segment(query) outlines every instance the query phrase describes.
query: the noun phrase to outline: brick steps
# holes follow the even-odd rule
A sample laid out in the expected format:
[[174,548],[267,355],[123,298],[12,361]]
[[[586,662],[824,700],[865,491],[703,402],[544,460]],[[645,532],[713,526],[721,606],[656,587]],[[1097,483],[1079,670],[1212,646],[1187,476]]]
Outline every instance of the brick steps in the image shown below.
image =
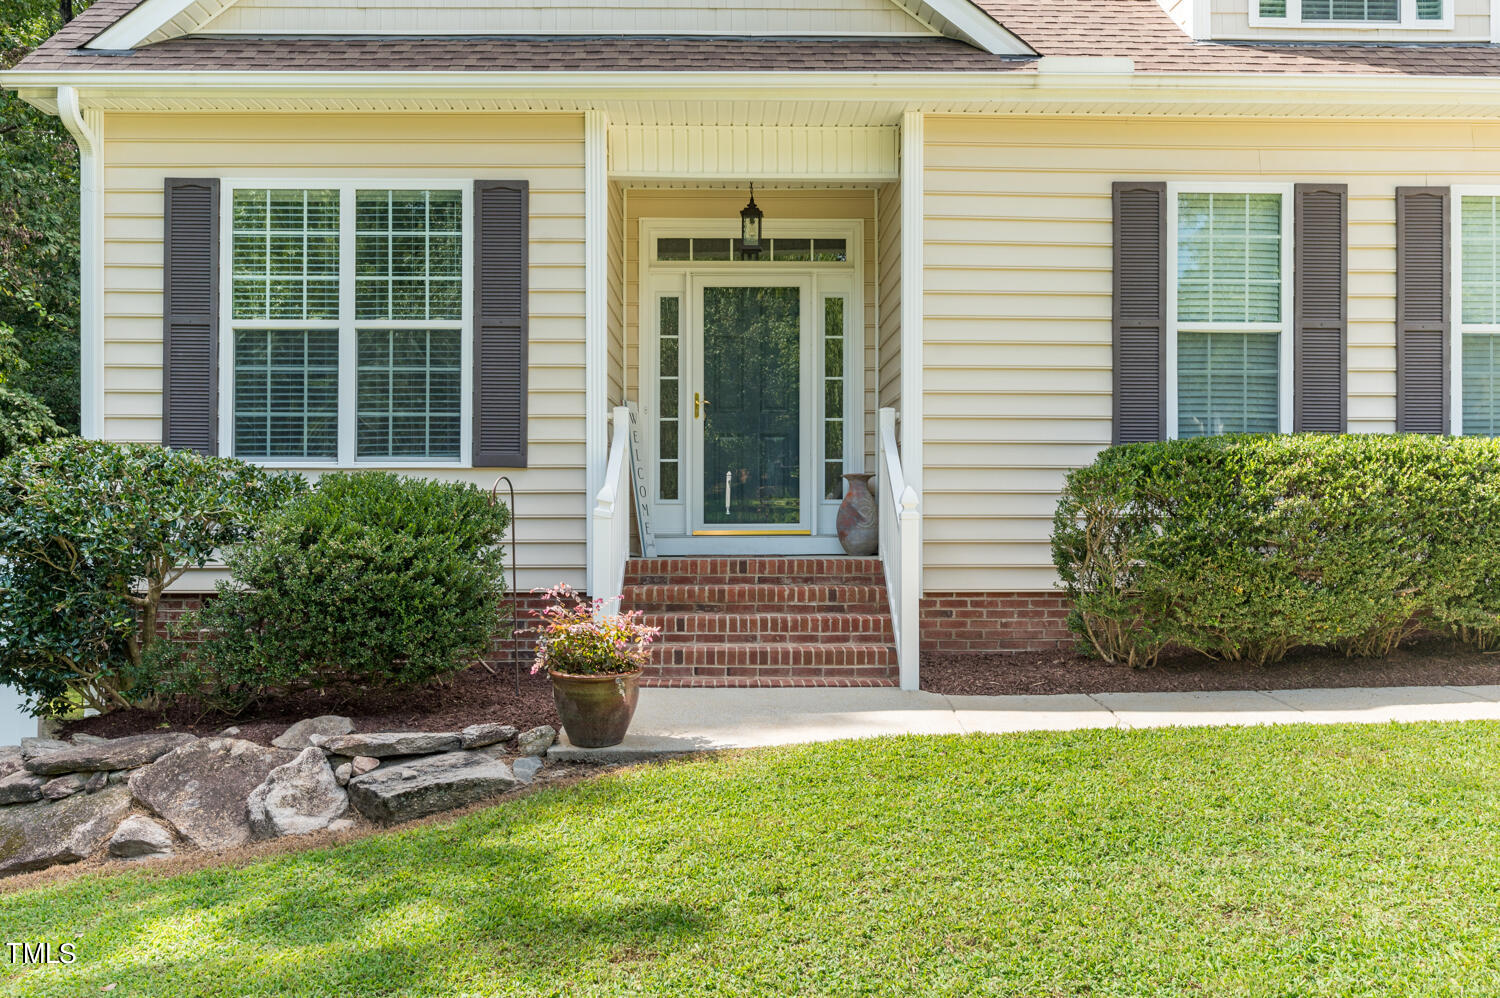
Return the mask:
[[627,609],[637,609],[652,613],[708,612],[713,613],[887,613],[885,588],[872,585],[707,585],[687,584],[665,585],[627,585],[624,596]]
[[887,685],[895,682],[897,665],[881,564],[876,558],[639,558],[627,564],[623,608],[643,611],[645,622],[663,629],[644,680],[661,685]]
[[894,641],[891,619],[885,613],[647,613],[643,619],[646,624],[662,628],[662,642],[669,644],[689,643],[802,644],[855,643],[885,643]]

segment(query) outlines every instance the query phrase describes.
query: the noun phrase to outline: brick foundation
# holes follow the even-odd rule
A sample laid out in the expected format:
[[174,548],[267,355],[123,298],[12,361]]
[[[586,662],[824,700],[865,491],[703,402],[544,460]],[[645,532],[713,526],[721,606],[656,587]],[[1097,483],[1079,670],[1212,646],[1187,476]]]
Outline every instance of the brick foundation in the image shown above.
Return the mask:
[[1070,646],[1074,639],[1066,626],[1068,608],[1066,598],[1054,592],[939,592],[926,594],[921,603],[921,652],[962,653],[1044,651]]

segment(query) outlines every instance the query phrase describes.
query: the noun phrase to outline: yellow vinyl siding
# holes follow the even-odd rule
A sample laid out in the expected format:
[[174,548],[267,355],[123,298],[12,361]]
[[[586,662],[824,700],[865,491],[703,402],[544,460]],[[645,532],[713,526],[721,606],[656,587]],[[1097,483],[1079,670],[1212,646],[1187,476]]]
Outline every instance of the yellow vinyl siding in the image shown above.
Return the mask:
[[[162,300],[162,188],[165,177],[300,178],[527,179],[530,183],[530,278],[529,468],[509,472],[517,490],[520,586],[528,588],[565,580],[578,586],[584,583],[584,309],[583,124],[578,115],[428,114],[165,114],[107,113],[105,120],[103,204],[104,261],[103,426],[106,440],[160,441]],[[499,471],[436,471],[432,476],[468,480],[489,488]]]
[[531,0],[381,0],[238,0],[198,30],[216,34],[378,33],[401,34],[613,35],[622,34],[754,35],[904,35],[937,33],[889,0],[827,0],[813,5],[800,0],[764,0],[730,4],[693,0],[630,0],[614,3],[597,0],[567,0],[544,3]]
[[608,189],[608,330],[609,334],[607,375],[608,401],[611,407],[622,404],[626,398],[624,379],[625,356],[624,323],[624,192],[619,183],[610,183]]
[[1048,590],[1054,579],[1048,544],[1052,505],[1067,470],[1088,463],[1111,439],[1111,183],[1116,180],[1303,182],[1323,181],[1349,184],[1349,290],[1348,415],[1351,432],[1392,432],[1395,424],[1395,191],[1396,186],[1500,183],[1500,126],[1459,122],[1176,120],[932,116],[926,122],[924,406],[926,590]]
[[1358,28],[1340,27],[1338,22],[1319,22],[1290,27],[1282,27],[1269,24],[1250,25],[1250,11],[1260,0],[1212,0],[1212,38],[1217,39],[1240,39],[1361,42],[1410,41],[1432,43],[1463,42],[1488,42],[1490,38],[1491,0],[1442,0],[1452,11],[1452,28]]
[[[853,187],[833,189],[756,189],[756,200],[765,214],[764,231],[767,237],[775,238],[775,219],[860,219],[864,221],[864,292],[865,448],[867,467],[873,471],[875,390],[876,314],[875,300],[876,256],[873,194],[870,189]],[[639,399],[639,263],[643,249],[639,244],[640,220],[644,218],[716,219],[737,218],[748,197],[744,188],[722,189],[634,188],[628,190],[625,221],[626,257],[626,351],[628,398]]]
[[879,307],[877,336],[878,344],[877,398],[879,407],[899,408],[901,397],[900,373],[901,317],[901,191],[899,183],[889,183],[878,190],[878,211],[876,263]]

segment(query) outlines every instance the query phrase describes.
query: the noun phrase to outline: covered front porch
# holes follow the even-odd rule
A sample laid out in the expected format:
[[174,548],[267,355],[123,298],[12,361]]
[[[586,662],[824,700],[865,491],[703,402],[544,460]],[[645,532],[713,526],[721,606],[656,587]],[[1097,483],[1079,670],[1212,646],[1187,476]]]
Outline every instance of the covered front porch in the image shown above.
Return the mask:
[[[901,435],[917,423],[903,412],[903,384],[914,380],[906,365],[919,358],[920,172],[920,117],[881,123],[771,128],[753,125],[678,126],[614,124],[593,112],[588,119],[589,297],[589,588],[645,610],[679,636],[660,663],[662,680],[802,680],[827,685],[886,680],[916,685],[915,616],[920,589],[919,481],[903,463]],[[835,520],[851,474],[872,474],[883,514],[878,559],[843,566]],[[690,575],[706,563],[722,571],[748,565],[742,576],[711,580],[727,591],[701,594]],[[743,230],[753,186],[759,245]],[[834,590],[857,588],[852,611]]]

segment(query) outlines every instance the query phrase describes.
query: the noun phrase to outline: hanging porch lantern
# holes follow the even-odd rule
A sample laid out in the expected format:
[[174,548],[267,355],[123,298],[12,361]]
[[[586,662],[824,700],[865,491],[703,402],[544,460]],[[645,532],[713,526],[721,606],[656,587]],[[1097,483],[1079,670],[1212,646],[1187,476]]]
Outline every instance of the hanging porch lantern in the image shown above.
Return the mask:
[[742,251],[748,255],[758,255],[761,249],[761,234],[763,213],[754,200],[753,183],[750,184],[750,200],[740,213],[742,225],[741,244]]

